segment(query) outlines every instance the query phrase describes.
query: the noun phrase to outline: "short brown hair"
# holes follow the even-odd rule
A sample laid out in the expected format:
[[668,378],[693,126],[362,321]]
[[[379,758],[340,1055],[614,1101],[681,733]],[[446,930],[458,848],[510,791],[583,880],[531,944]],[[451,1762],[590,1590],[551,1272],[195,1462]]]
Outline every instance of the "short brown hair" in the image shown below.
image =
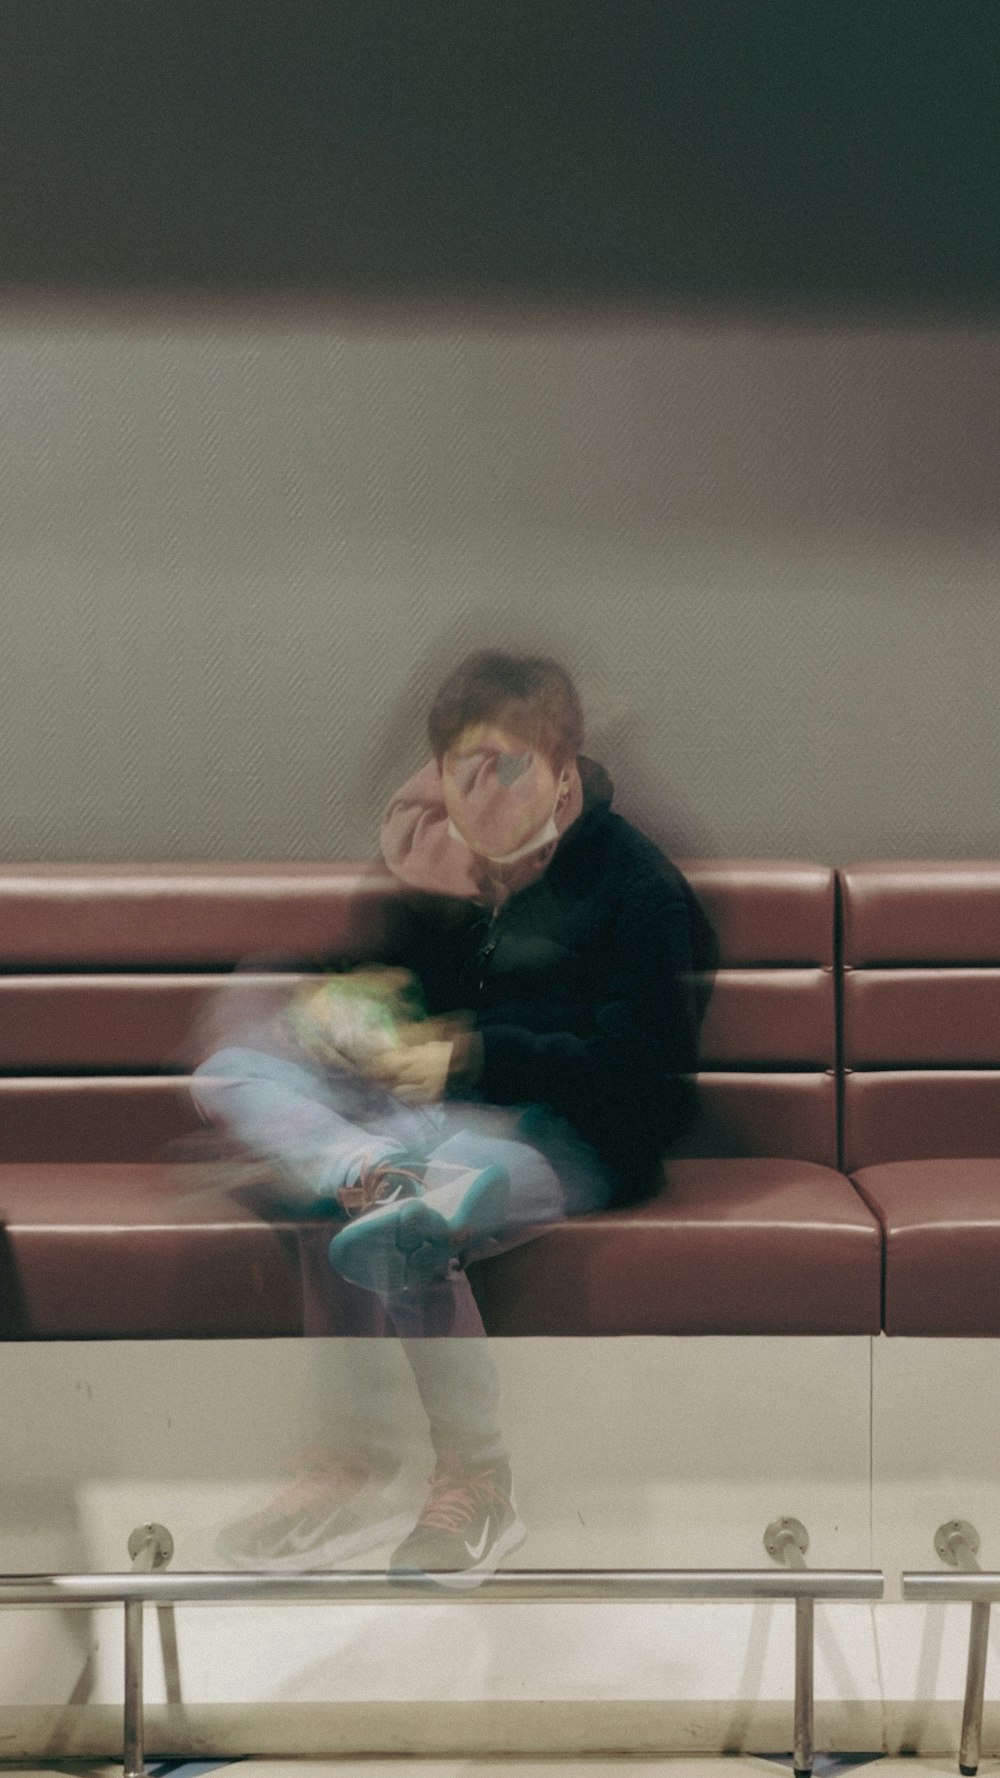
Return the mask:
[[560,768],[579,753],[583,740],[584,727],[581,701],[568,671],[552,658],[483,649],[466,656],[452,671],[436,693],[428,718],[428,736],[438,762],[468,726],[492,721],[508,726],[520,737],[529,740]]

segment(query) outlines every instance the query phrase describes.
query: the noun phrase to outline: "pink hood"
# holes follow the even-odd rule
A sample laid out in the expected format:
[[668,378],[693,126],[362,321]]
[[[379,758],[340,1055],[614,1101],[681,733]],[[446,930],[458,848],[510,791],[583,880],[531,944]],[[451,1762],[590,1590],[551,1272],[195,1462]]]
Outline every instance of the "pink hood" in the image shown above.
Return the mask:
[[[568,793],[553,818],[556,837],[544,841],[538,848],[507,864],[494,863],[472,851],[453,829],[445,804],[440,767],[433,758],[397,791],[387,806],[380,833],[381,852],[389,870],[408,886],[428,892],[489,902],[526,886],[544,872],[561,837],[583,811],[583,792],[579,771],[573,766]],[[495,756],[477,756],[464,794],[469,817],[462,822],[489,846],[503,827],[502,811],[527,793],[532,775],[530,768],[508,782],[498,776]]]

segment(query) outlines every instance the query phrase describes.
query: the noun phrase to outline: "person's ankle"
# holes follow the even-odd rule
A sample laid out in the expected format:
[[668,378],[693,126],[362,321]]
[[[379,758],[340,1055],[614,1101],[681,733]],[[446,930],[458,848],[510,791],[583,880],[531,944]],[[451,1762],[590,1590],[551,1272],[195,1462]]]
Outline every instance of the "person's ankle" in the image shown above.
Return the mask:
[[447,1446],[436,1452],[436,1472],[460,1476],[487,1471],[498,1470],[502,1473],[510,1475],[510,1457],[505,1448]]
[[399,1459],[387,1452],[367,1449],[360,1445],[342,1449],[337,1449],[318,1443],[301,1450],[298,1460],[298,1468],[320,1473],[350,1473],[362,1481],[370,1479],[388,1480],[397,1474],[401,1466]]
[[384,1154],[366,1154],[354,1162],[350,1163],[346,1171],[346,1183],[355,1185],[366,1173],[381,1169],[391,1170],[398,1168],[421,1173],[428,1167],[428,1156],[424,1150],[401,1146]]
[[427,1162],[425,1154],[408,1149],[401,1149],[375,1160],[363,1159],[351,1168],[348,1179],[336,1192],[336,1201],[349,1218],[354,1218],[380,1203],[421,1196],[423,1192],[423,1180]]

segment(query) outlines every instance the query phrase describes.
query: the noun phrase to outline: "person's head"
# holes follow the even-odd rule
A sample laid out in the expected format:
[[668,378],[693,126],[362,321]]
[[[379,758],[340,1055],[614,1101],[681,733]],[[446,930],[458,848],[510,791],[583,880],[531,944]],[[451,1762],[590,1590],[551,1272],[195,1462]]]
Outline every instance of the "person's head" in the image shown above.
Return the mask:
[[445,803],[451,820],[471,849],[491,858],[516,851],[543,829],[568,795],[571,778],[583,738],[583,717],[579,696],[568,672],[551,658],[480,649],[460,662],[439,688],[428,715],[428,736],[441,772]]

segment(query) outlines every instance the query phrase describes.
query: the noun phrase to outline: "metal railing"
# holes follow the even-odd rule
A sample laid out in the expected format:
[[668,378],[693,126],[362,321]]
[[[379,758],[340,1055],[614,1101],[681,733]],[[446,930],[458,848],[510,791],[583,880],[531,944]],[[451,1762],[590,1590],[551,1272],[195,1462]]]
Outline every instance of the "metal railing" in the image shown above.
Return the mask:
[[951,1520],[940,1526],[934,1537],[935,1549],[942,1560],[962,1572],[949,1574],[938,1571],[902,1574],[903,1599],[936,1603],[967,1602],[971,1604],[970,1634],[959,1758],[960,1772],[967,1778],[973,1778],[980,1762],[987,1650],[991,1604],[1000,1601],[1000,1573],[981,1572],[976,1559],[980,1545],[977,1529],[964,1520]]
[[801,1564],[802,1545],[792,1520],[778,1520],[765,1532],[765,1542],[776,1561],[786,1562],[794,1548],[796,1565],[781,1569],[511,1570],[495,1572],[474,1587],[444,1586],[422,1575],[390,1574],[382,1571],[275,1573],[156,1572],[156,1536],[163,1527],[143,1527],[129,1539],[135,1566],[129,1573],[25,1575],[0,1575],[0,1606],[95,1607],[121,1605],[124,1611],[125,1665],[124,1706],[124,1778],[142,1778],[144,1768],[143,1661],[144,1607],[231,1603],[437,1602],[446,1604],[551,1602],[794,1601],[796,1608],[795,1711],[795,1768],[800,1775],[811,1772],[813,1761],[813,1603],[817,1600],[875,1601],[884,1595],[884,1576],[879,1570],[806,1570]]
[[[804,1526],[792,1517],[772,1521],[763,1536],[767,1552],[783,1569],[500,1570],[473,1586],[443,1585],[431,1577],[378,1571],[274,1573],[268,1572],[163,1572],[174,1551],[169,1531],[157,1524],[138,1527],[129,1538],[131,1572],[0,1576],[0,1607],[122,1607],[124,1615],[123,1778],[144,1778],[143,1638],[145,1606],[254,1603],[498,1603],[726,1601],[791,1601],[795,1604],[794,1768],[797,1778],[806,1778],[814,1764],[814,1605],[816,1601],[876,1602],[884,1596],[884,1576],[880,1570],[809,1570],[803,1561],[809,1540]],[[1000,1572],[983,1572],[978,1566],[979,1536],[974,1526],[960,1519],[939,1526],[934,1542],[939,1557],[957,1572],[905,1572],[900,1579],[903,1600],[939,1604],[969,1602],[971,1618],[959,1761],[962,1778],[975,1778],[980,1761],[990,1607],[1000,1601]]]

